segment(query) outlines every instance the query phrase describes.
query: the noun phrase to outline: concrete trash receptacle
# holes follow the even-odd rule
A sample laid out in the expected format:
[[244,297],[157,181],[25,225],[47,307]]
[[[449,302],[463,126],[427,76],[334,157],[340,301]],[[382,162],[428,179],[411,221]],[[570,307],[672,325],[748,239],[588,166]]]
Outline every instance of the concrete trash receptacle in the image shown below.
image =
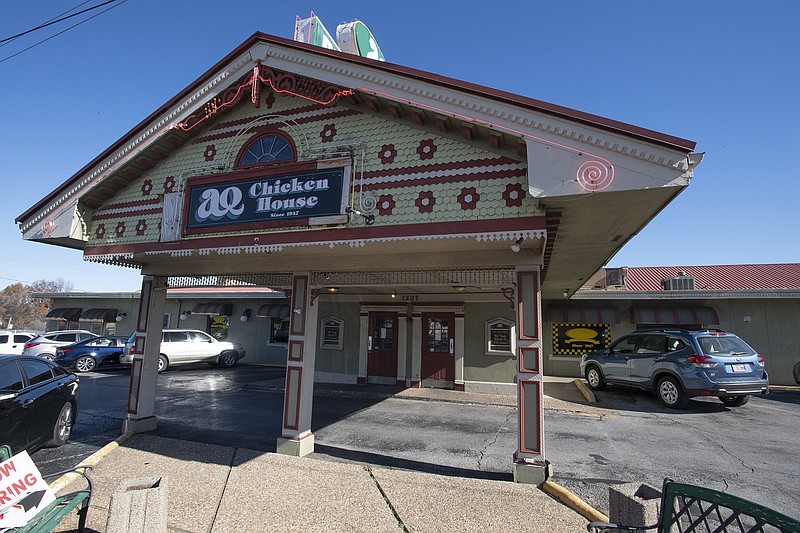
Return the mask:
[[651,526],[657,523],[662,494],[660,490],[646,484],[636,483],[627,483],[621,485],[609,487],[609,518],[612,523],[636,526]]
[[167,531],[167,477],[151,478],[128,479],[121,484],[112,496],[106,527],[106,533],[159,533]]

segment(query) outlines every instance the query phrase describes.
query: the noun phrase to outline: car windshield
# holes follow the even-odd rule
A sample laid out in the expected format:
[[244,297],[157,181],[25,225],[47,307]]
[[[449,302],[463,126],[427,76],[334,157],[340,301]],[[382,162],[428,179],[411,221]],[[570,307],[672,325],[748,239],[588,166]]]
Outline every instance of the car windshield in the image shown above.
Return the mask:
[[752,355],[755,351],[741,339],[733,336],[710,336],[708,337],[699,337],[698,341],[702,350],[705,355],[716,356],[727,356]]

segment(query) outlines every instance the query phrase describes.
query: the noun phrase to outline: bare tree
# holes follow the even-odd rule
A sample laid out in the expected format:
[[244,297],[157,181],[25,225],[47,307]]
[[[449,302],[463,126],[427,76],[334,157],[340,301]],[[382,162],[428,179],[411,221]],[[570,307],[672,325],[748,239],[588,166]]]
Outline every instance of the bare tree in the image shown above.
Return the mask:
[[73,288],[73,283],[60,279],[51,281],[41,279],[29,285],[18,283],[5,287],[0,293],[0,327],[4,328],[27,329],[44,329],[47,314],[51,303],[49,298],[34,298],[34,293],[70,292]]

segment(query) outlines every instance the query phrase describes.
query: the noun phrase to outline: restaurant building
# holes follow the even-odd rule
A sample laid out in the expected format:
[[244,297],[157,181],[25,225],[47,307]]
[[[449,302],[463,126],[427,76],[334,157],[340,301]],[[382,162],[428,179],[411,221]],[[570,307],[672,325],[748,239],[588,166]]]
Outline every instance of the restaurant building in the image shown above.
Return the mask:
[[[542,301],[568,298],[686,187],[700,158],[694,142],[529,98],[393,64],[257,33],[16,219],[25,239],[81,249],[86,260],[140,270],[143,278],[138,308],[123,311],[138,335],[125,430],[142,431],[155,427],[154,390],[160,334],[171,289],[272,290],[285,294],[284,308],[265,309],[272,329],[273,319],[286,320],[286,384],[280,453],[303,455],[314,450],[311,416],[314,375],[320,373],[328,379],[484,391],[512,375],[519,402],[519,446],[512,462],[516,480],[537,482],[547,473],[542,417],[543,329]],[[229,328],[258,327],[261,304],[243,303],[235,308],[193,308],[185,323],[212,315],[232,317]]]

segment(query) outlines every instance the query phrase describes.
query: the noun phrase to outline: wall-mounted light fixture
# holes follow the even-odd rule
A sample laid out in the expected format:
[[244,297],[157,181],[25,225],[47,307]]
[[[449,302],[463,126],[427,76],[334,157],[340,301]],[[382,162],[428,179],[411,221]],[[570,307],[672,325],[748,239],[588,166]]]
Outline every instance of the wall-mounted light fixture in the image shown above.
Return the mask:
[[191,313],[191,311],[186,310],[188,311],[184,311],[179,315],[179,319],[183,321],[186,320]]
[[124,312],[120,313],[118,313],[115,318],[116,322],[120,322],[128,315]]
[[523,241],[523,237],[519,237],[511,246],[511,250],[516,253],[520,252],[521,249],[521,245]]
[[327,291],[330,293],[334,293],[339,291],[338,287],[327,287]]
[[464,292],[466,288],[465,286],[461,285],[454,285],[453,288],[455,291],[460,292]]
[[391,295],[391,298],[394,299],[397,297],[397,290],[396,289],[394,290],[393,291]]
[[563,297],[566,298],[568,297],[569,293],[569,289],[565,289],[563,292]]
[[375,220],[375,216],[371,214],[366,214],[362,212],[351,207],[347,207],[346,210],[347,213],[354,213],[363,217],[364,219],[365,225],[370,226],[374,224]]
[[251,315],[251,309],[247,307],[242,313],[240,317],[240,321],[242,322],[246,322],[250,319]]

